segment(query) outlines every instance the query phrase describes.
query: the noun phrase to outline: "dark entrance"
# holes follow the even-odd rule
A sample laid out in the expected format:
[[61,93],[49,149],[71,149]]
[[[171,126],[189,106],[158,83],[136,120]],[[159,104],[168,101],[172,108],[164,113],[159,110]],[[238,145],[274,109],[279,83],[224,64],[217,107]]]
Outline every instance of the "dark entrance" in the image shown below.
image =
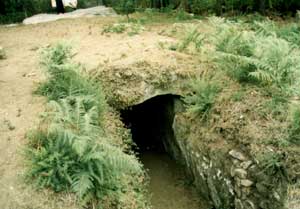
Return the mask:
[[180,97],[176,95],[167,94],[169,95],[163,95],[157,96],[146,101],[140,104],[133,106],[128,109],[121,111],[121,116],[126,126],[131,129],[133,140],[136,144],[139,149],[139,152],[152,151],[161,152],[165,152],[168,148],[171,143],[175,142],[174,138],[174,134],[172,126],[174,118],[174,101]]

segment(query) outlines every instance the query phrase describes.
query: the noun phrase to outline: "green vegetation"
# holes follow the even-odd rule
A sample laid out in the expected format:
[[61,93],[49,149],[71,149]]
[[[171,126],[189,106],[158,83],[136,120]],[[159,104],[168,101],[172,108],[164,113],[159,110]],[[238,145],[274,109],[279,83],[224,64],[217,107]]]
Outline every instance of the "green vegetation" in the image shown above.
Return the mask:
[[112,144],[112,140],[106,135],[103,129],[103,115],[107,109],[106,102],[98,83],[94,82],[82,73],[79,72],[79,66],[71,63],[71,48],[67,45],[61,43],[44,51],[42,63],[47,70],[48,76],[48,81],[39,88],[40,93],[47,96],[50,101],[47,110],[44,114],[39,128],[29,135],[29,142],[26,150],[29,167],[28,167],[27,176],[36,183],[39,188],[51,188],[55,191],[71,191],[77,194],[81,204],[95,208],[111,208],[114,204],[120,208],[127,208],[125,199],[129,198],[133,198],[137,207],[135,208],[146,208],[143,189],[144,170],[134,155],[124,153],[122,148]]
[[209,114],[209,112],[213,106],[217,95],[220,91],[220,89],[215,83],[207,81],[203,79],[195,79],[197,80],[192,80],[189,85],[190,85],[191,94],[186,96],[184,99],[188,107],[187,110],[188,112],[197,117],[201,117],[202,120],[206,120]]
[[300,110],[299,106],[295,107],[294,107],[291,112],[291,120],[290,124],[289,133],[288,141],[294,144],[299,145],[300,145]]
[[133,0],[120,0],[115,3],[117,4],[113,6],[116,11],[121,14],[125,14],[127,18],[127,19],[129,23],[129,14],[133,13],[135,10],[135,1]]
[[274,87],[286,92],[290,93],[292,86],[296,81],[298,71],[300,67],[299,52],[290,42],[278,37],[272,33],[268,34],[262,33],[260,29],[257,32],[249,31],[239,27],[239,24],[227,23],[225,22],[218,26],[216,34],[218,34],[215,40],[217,54],[216,58],[219,68],[223,69],[232,77],[240,82],[252,82],[260,84],[267,87]]
[[144,28],[141,23],[137,22],[136,24],[135,22],[123,23],[119,23],[112,24],[105,26],[102,32],[103,33],[121,33],[128,32],[126,33],[130,36],[136,35],[144,31]]
[[[291,14],[295,15],[296,11],[300,9],[300,2],[297,0],[291,0],[287,1],[277,0],[246,1],[238,0],[193,0],[189,1],[175,0],[170,1],[168,0],[154,0],[150,1],[146,0],[139,1],[129,0],[106,0],[108,1],[103,1],[104,5],[112,7],[121,14],[125,14],[129,18],[129,14],[135,11],[142,11],[149,8],[158,10],[162,12],[169,12],[176,8],[180,8],[176,12],[176,20],[187,20],[193,17],[186,12],[190,12],[197,15],[210,14],[214,14],[221,15],[225,13],[233,14],[242,14],[254,12],[259,12],[263,14],[277,12],[287,15]],[[0,23],[20,22],[25,18],[38,13],[46,13],[53,12],[53,8],[51,8],[51,2],[48,0],[30,0],[26,1],[14,0],[5,0],[0,2]],[[91,6],[95,6],[101,3],[99,0],[78,0],[78,8],[86,8]]]
[[284,156],[280,153],[278,153],[271,151],[263,153],[261,153],[258,157],[258,159],[261,165],[262,171],[260,171],[264,173],[271,176],[274,176],[274,179],[277,179],[275,178],[278,174],[279,175],[283,176],[287,174],[285,173],[286,169],[284,167]]
[[198,28],[194,26],[190,26],[192,27],[187,27],[185,34],[181,41],[177,44],[176,49],[177,50],[181,52],[188,48],[192,43],[193,45],[195,50],[199,52],[203,44],[204,36],[203,36],[198,32]]

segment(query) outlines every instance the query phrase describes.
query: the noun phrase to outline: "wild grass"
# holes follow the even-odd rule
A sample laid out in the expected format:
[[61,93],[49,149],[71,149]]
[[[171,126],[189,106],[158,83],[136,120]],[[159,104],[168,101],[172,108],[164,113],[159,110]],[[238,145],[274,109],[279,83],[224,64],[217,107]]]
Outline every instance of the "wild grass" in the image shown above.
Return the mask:
[[136,35],[144,31],[145,29],[141,23],[139,22],[134,22],[122,23],[123,22],[119,23],[112,24],[105,26],[102,32],[103,33],[119,33],[119,34],[127,32],[128,35],[131,36]]
[[213,82],[208,81],[203,79],[195,79],[197,80],[193,80],[189,83],[189,87],[191,92],[189,95],[185,96],[184,100],[187,106],[187,112],[191,114],[195,117],[200,117],[202,121],[208,118],[210,111],[211,110],[213,106],[217,95],[220,91],[220,88]]
[[146,208],[146,202],[144,197],[143,188],[144,171],[141,165],[134,155],[124,153],[121,147],[113,145],[109,137],[105,135],[103,128],[102,116],[106,110],[106,105],[105,98],[98,84],[81,73],[78,66],[71,62],[72,53],[70,47],[61,43],[44,51],[43,56],[42,64],[46,69],[48,73],[48,81],[39,88],[39,92],[48,97],[50,101],[48,105],[47,110],[43,115],[42,120],[38,129],[33,131],[29,136],[29,140],[26,151],[26,155],[28,163],[27,175],[29,180],[33,181],[39,188],[50,188],[57,192],[64,191],[70,191],[76,194],[82,205],[89,207],[102,207],[101,204],[117,205],[122,208],[127,208],[126,203],[122,203],[122,200],[127,198],[130,193],[137,203],[137,207]]

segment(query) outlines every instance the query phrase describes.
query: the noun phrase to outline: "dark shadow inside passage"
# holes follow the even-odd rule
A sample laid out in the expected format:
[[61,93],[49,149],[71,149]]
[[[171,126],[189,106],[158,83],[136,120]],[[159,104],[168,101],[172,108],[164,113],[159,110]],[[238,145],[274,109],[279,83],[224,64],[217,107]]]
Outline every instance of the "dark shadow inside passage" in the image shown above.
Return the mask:
[[170,146],[170,143],[174,143],[174,134],[172,126],[175,114],[174,110],[174,106],[175,100],[181,97],[177,95],[168,94],[166,95],[160,95],[152,98],[142,103],[128,108],[121,111],[121,117],[127,128],[131,129],[132,137],[138,148],[138,154],[146,151],[162,152],[166,152]]

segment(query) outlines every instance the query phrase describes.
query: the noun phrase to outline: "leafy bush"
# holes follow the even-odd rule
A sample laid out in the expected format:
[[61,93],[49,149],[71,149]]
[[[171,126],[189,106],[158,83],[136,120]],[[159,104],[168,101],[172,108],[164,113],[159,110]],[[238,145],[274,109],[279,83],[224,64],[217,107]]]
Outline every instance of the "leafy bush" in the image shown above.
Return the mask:
[[118,2],[117,4],[113,6],[116,11],[121,14],[125,14],[127,17],[128,23],[129,21],[129,14],[133,13],[134,12],[136,7],[135,2],[135,0],[119,0],[121,1],[116,1]]
[[187,111],[197,117],[201,116],[202,120],[207,118],[212,107],[213,107],[216,97],[220,90],[220,88],[215,84],[202,79],[198,79],[196,80],[192,80],[190,84],[189,85],[192,93],[184,98],[184,100],[187,105]]

